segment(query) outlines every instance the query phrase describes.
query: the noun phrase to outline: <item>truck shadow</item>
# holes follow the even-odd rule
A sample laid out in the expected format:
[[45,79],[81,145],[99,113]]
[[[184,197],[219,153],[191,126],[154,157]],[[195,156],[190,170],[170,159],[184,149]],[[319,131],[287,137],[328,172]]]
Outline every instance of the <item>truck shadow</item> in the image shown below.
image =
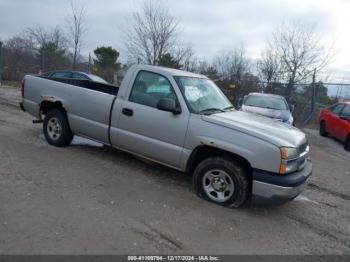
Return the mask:
[[158,182],[167,183],[177,184],[185,187],[191,190],[191,183],[192,179],[191,176],[186,175],[181,172],[162,165],[157,163],[150,160],[145,159],[115,148],[111,146],[104,145],[100,143],[83,138],[76,139],[76,136],[69,147],[79,149],[83,149],[87,153],[96,157],[112,163],[117,166],[122,165],[129,168],[131,167],[136,169],[134,170],[142,171],[146,175],[157,179]]
[[[188,191],[192,191],[192,177],[183,173],[149,160],[138,157],[110,146],[104,145],[84,138],[81,140],[80,138],[74,140],[72,144],[68,147],[75,149],[82,150],[86,153],[100,159],[102,159],[116,166],[122,166],[126,168],[132,168],[153,180],[157,183],[168,186],[169,184],[180,187]],[[249,214],[258,216],[262,215],[265,216],[269,213],[281,212],[289,203],[282,205],[270,205],[253,203],[249,203],[239,209],[232,209],[238,212],[243,212]],[[220,209],[225,207],[216,206]]]

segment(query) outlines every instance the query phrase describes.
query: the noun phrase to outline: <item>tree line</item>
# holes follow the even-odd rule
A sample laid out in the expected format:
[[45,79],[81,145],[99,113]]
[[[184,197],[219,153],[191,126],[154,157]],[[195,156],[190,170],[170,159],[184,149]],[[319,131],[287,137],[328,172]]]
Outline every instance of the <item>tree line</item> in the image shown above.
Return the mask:
[[[124,41],[127,60],[123,65],[119,58],[119,52],[112,47],[104,46],[97,47],[93,52],[95,59],[87,59],[79,54],[87,31],[86,24],[86,8],[71,3],[71,13],[66,19],[66,27],[44,28],[40,25],[28,28],[22,34],[10,38],[5,41],[3,47],[3,67],[2,80],[19,80],[27,73],[36,73],[40,70],[45,71],[64,69],[68,69],[84,71],[90,70],[113,83],[114,73],[128,64],[142,63],[182,69],[206,75],[213,80],[236,102],[244,95],[253,91],[263,91],[281,94],[290,99],[297,93],[300,83],[308,81],[312,75],[321,72],[331,61],[335,54],[333,47],[323,45],[317,33],[316,25],[293,21],[283,23],[274,30],[266,42],[266,46],[257,61],[250,59],[247,55],[246,48],[242,45],[219,51],[211,60],[197,57],[191,45],[184,42],[181,36],[181,24],[179,19],[171,14],[170,10],[163,5],[161,1],[153,0],[148,0],[128,17],[128,25],[124,31]],[[301,92],[308,93],[307,86]],[[321,93],[327,96],[323,89]]]

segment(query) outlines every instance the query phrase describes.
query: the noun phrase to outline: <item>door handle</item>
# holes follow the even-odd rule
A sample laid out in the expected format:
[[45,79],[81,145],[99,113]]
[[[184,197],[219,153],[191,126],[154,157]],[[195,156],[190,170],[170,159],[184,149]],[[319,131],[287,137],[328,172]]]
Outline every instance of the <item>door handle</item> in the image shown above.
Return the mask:
[[123,108],[122,111],[123,114],[127,116],[132,116],[133,114],[133,110],[128,108]]

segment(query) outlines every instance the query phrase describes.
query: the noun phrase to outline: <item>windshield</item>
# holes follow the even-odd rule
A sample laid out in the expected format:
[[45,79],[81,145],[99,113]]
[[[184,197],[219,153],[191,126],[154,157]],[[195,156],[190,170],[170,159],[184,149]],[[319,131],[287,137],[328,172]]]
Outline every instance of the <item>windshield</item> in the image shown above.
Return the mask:
[[213,113],[219,111],[233,110],[232,104],[215,84],[215,83],[208,79],[204,78],[190,77],[180,76],[176,76],[175,79],[193,113]]
[[100,77],[92,74],[87,75],[89,76],[89,77],[92,81],[101,83],[108,84],[107,81],[106,81]]
[[281,97],[256,95],[249,95],[246,99],[244,103],[245,106],[250,106],[264,108],[279,110],[288,110],[288,107],[286,102],[285,102],[284,98]]

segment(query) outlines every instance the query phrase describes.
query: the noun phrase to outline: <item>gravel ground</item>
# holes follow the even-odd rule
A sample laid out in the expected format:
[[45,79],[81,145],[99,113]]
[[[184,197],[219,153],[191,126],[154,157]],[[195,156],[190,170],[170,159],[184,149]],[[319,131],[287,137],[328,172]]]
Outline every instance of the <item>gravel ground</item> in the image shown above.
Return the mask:
[[191,179],[178,172],[159,165],[146,163],[128,154],[76,136],[71,146],[66,148],[54,148],[44,141],[41,125],[33,125],[31,116],[20,111],[16,104],[19,97],[17,91],[8,91],[0,86],[0,254],[201,254],[350,254],[350,194],[349,189],[350,153],[344,151],[340,143],[330,138],[320,138],[315,130],[305,130],[310,141],[314,172],[311,182],[302,195],[293,201],[281,206],[254,206],[238,210],[220,207],[197,198],[191,191]]

